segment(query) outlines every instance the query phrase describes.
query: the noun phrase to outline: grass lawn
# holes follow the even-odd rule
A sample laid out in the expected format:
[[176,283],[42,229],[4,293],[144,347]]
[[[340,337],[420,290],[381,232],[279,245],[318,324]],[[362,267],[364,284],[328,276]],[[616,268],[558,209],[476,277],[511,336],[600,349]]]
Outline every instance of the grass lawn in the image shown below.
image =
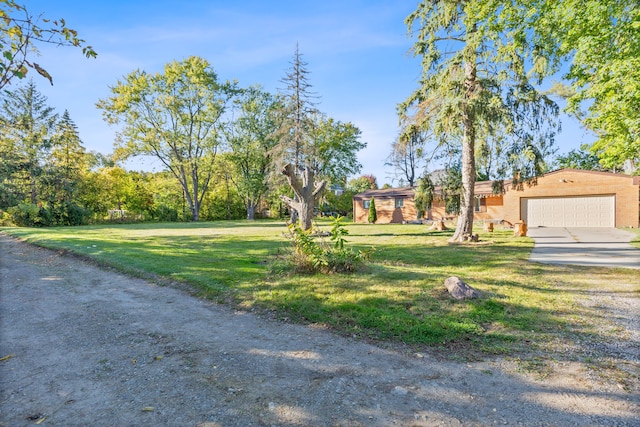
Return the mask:
[[631,241],[631,245],[636,247],[639,248],[640,248],[640,229],[634,228],[636,229],[626,229],[629,231],[636,234],[636,237]]
[[[511,230],[497,230],[493,233],[480,233],[481,243],[467,245],[447,244],[452,232],[429,231],[424,225],[382,225],[348,224],[348,244],[355,248],[376,247],[372,259],[361,271],[352,274],[314,275],[295,275],[283,267],[283,260],[289,246],[284,223],[271,221],[107,225],[60,228],[4,228],[0,230],[38,245],[70,251],[130,274],[166,282],[188,283],[203,297],[290,321],[318,324],[357,338],[404,344],[417,348],[423,345],[464,354],[515,354],[526,351],[565,347],[607,332],[601,323],[592,322],[594,311],[577,302],[591,289],[606,286],[613,291],[627,291],[630,285],[636,293],[640,288],[640,275],[634,270],[542,265],[527,262],[533,243],[529,238],[513,238]],[[483,299],[461,302],[450,299],[444,288],[443,281],[451,275],[458,276],[484,294]],[[320,228],[329,228],[328,222],[319,222]]]

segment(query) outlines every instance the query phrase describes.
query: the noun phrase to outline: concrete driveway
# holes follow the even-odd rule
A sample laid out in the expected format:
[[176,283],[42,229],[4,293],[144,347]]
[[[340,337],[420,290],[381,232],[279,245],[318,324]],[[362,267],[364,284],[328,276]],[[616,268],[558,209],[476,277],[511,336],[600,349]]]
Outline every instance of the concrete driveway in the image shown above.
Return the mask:
[[635,237],[634,233],[614,228],[566,228],[544,227],[534,227],[529,229],[528,236],[534,238],[535,244],[530,257],[530,261],[551,264],[566,264],[588,266],[634,268],[640,269],[640,249],[635,248],[628,243]]

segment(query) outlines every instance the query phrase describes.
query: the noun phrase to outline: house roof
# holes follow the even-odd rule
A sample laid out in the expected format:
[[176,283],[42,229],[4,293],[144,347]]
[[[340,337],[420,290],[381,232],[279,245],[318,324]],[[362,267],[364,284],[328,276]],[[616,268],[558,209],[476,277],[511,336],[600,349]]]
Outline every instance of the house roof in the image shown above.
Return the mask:
[[547,173],[542,176],[546,176],[555,174],[563,172],[575,172],[579,173],[599,175],[606,176],[613,176],[619,178],[627,178],[632,180],[632,185],[640,185],[640,176],[636,176],[630,175],[623,173],[618,173],[602,171],[585,170],[575,169],[565,168],[567,169],[558,169]]
[[[415,195],[415,187],[403,187],[401,188],[394,188],[370,190],[357,194],[353,198],[356,200],[362,200],[369,199],[373,197],[378,198],[388,198],[411,197]],[[560,169],[546,173],[540,177],[543,177],[567,171],[588,174],[596,174],[604,176],[613,176],[621,178],[627,178],[632,180],[633,185],[640,185],[640,176],[633,176],[622,174],[607,172],[571,169]],[[482,198],[496,196],[493,191],[493,181],[476,181],[474,192],[475,197]],[[505,190],[509,190],[512,185],[512,180],[504,180],[503,185]],[[434,190],[435,194],[441,194],[443,186],[437,185]]]
[[[372,198],[372,197],[381,199],[384,198],[398,198],[402,197],[404,198],[413,197],[415,194],[415,187],[404,187],[400,188],[394,188],[370,190],[354,195],[354,200],[363,200]],[[475,183],[475,197],[488,197],[494,195],[492,187],[493,181],[481,181]],[[442,190],[442,186],[437,185],[434,189],[435,194],[441,194]],[[505,188],[511,182],[505,181]]]
[[353,196],[354,199],[359,200],[369,199],[373,197],[376,198],[385,198],[408,197],[414,197],[415,192],[413,187],[403,187],[401,188],[394,188],[382,189],[368,190],[364,192],[357,194]]

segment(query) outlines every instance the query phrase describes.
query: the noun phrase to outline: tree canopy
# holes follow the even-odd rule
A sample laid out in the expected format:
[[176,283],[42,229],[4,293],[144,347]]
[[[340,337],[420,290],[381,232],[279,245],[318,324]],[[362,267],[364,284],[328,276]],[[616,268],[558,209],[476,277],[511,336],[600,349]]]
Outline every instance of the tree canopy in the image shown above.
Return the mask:
[[592,152],[598,156],[602,165],[607,168],[613,168],[629,160],[640,160],[640,69],[640,7],[637,1],[619,0],[564,0],[556,5],[555,14],[554,37],[558,40],[562,54],[571,58],[570,69],[565,77],[571,82],[573,91],[569,99],[568,109],[582,118],[585,125],[596,133],[598,139],[592,146]]
[[422,74],[419,86],[399,107],[401,119],[404,123],[415,125],[419,130],[432,132],[437,143],[459,140],[461,145],[462,177],[461,210],[453,240],[461,240],[472,233],[477,142],[500,136],[508,154],[510,173],[517,183],[528,181],[544,171],[544,148],[553,142],[556,130],[555,119],[559,111],[555,103],[534,87],[552,70],[547,60],[552,54],[537,44],[536,33],[530,32],[530,25],[536,16],[544,14],[547,6],[544,1],[511,1],[491,0],[483,2],[470,2],[459,0],[422,1],[406,20],[410,33],[415,34],[414,54],[422,58]]
[[140,70],[132,72],[110,89],[114,96],[99,101],[97,105],[103,112],[103,116],[108,123],[122,126],[118,132],[116,155],[122,159],[138,155],[147,155],[157,157],[181,184],[194,221],[199,220],[199,209],[212,178],[215,158],[222,140],[222,121],[229,102],[239,91],[234,83],[218,81],[217,75],[207,61],[198,57],[191,57],[179,62],[174,61],[166,65],[162,73],[150,74]]
[[280,120],[282,104],[281,99],[264,91],[260,86],[253,86],[243,91],[234,102],[234,120],[228,124],[226,131],[229,154],[229,159],[234,168],[231,178],[245,202],[247,214],[247,219],[253,220],[259,202],[268,190],[268,179],[273,167],[272,151],[279,142],[277,132],[280,126]]

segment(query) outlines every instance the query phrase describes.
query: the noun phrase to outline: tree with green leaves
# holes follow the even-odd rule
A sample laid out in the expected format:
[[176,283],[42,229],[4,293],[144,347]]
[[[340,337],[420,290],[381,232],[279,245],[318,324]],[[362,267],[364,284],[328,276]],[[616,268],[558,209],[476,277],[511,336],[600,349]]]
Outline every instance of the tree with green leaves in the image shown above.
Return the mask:
[[310,92],[310,85],[307,78],[308,70],[297,48],[291,68],[284,80],[287,84],[284,96],[284,115],[280,133],[280,143],[276,152],[277,163],[284,164],[281,170],[294,193],[294,197],[281,196],[282,201],[299,215],[299,220],[303,229],[311,229],[315,205],[322,195],[328,181],[345,182],[348,176],[359,171],[361,167],[357,160],[356,153],[367,145],[360,141],[360,130],[352,124],[334,120],[319,113],[312,101],[313,96]]
[[530,30],[530,24],[537,15],[545,13],[548,6],[544,1],[516,1],[490,0],[483,2],[471,2],[460,0],[437,0],[420,2],[416,10],[405,19],[410,32],[415,32],[414,54],[422,58],[422,74],[419,87],[399,107],[402,123],[415,125],[422,131],[431,131],[436,141],[457,140],[461,146],[462,188],[460,195],[460,212],[456,229],[452,241],[462,241],[473,232],[474,188],[476,177],[476,145],[479,139],[491,137],[499,134],[507,135],[511,175],[517,185],[534,178],[545,170],[541,144],[552,144],[556,129],[553,120],[558,116],[558,108],[553,101],[534,87],[551,71],[546,58],[552,54],[544,50]]
[[15,199],[22,201],[28,198],[31,204],[35,204],[39,201],[40,177],[52,146],[55,127],[58,117],[53,108],[47,105],[47,98],[37,91],[34,81],[30,80],[27,84],[7,94],[3,99],[0,111],[0,135],[1,152],[9,154],[3,161],[4,182],[3,191],[13,192],[13,196],[5,195],[1,198],[6,200]]
[[566,154],[557,156],[556,161],[560,168],[567,168],[585,170],[597,170],[595,171],[605,170],[600,163],[600,159],[590,151],[588,145],[583,145],[579,150],[573,149]]
[[103,115],[108,124],[121,125],[116,146],[116,155],[122,160],[139,154],[157,157],[179,182],[183,190],[194,221],[198,221],[200,206],[211,182],[216,155],[223,140],[222,135],[223,116],[231,99],[239,92],[235,83],[220,82],[216,73],[207,61],[198,57],[190,57],[182,61],[175,61],[165,65],[163,73],[151,74],[138,70],[131,73],[111,88],[113,96],[99,101],[97,107],[103,110]]
[[366,174],[357,178],[353,178],[347,182],[347,190],[351,191],[355,194],[361,193],[368,190],[373,189],[378,189],[378,186],[376,178],[374,175]]
[[571,84],[568,100],[568,110],[581,118],[586,127],[594,131],[598,138],[591,148],[592,153],[598,157],[603,167],[612,169],[628,160],[640,160],[640,72],[640,8],[637,1],[619,0],[564,0],[557,4],[550,15],[537,24],[538,31],[545,28],[552,20],[553,32],[546,37],[559,45],[559,55],[570,59],[570,69],[565,77]]
[[26,7],[12,0],[1,0],[0,5],[0,60],[0,90],[10,83],[14,77],[21,79],[25,77],[30,69],[34,70],[53,84],[53,78],[44,67],[33,61],[30,57],[37,57],[39,53],[37,48],[37,44],[50,44],[58,46],[69,46],[82,48],[83,54],[88,58],[98,56],[91,46],[85,45],[85,41],[78,37],[77,31],[68,27],[64,19],[50,21],[41,15],[33,15]]
[[266,92],[260,86],[252,86],[244,91],[234,102],[234,119],[229,125],[226,132],[229,151],[228,158],[234,167],[234,172],[230,177],[244,201],[246,206],[246,219],[254,220],[257,206],[268,190],[269,186],[268,178],[272,167],[272,151],[278,142],[277,132],[280,126],[281,103],[278,98]]
[[312,144],[308,149],[306,162],[321,176],[332,183],[344,183],[349,176],[359,172],[361,167],[356,154],[367,146],[360,140],[361,134],[360,129],[350,122],[343,122],[330,118],[323,114],[319,114],[314,117],[314,126],[311,134],[312,138]]

